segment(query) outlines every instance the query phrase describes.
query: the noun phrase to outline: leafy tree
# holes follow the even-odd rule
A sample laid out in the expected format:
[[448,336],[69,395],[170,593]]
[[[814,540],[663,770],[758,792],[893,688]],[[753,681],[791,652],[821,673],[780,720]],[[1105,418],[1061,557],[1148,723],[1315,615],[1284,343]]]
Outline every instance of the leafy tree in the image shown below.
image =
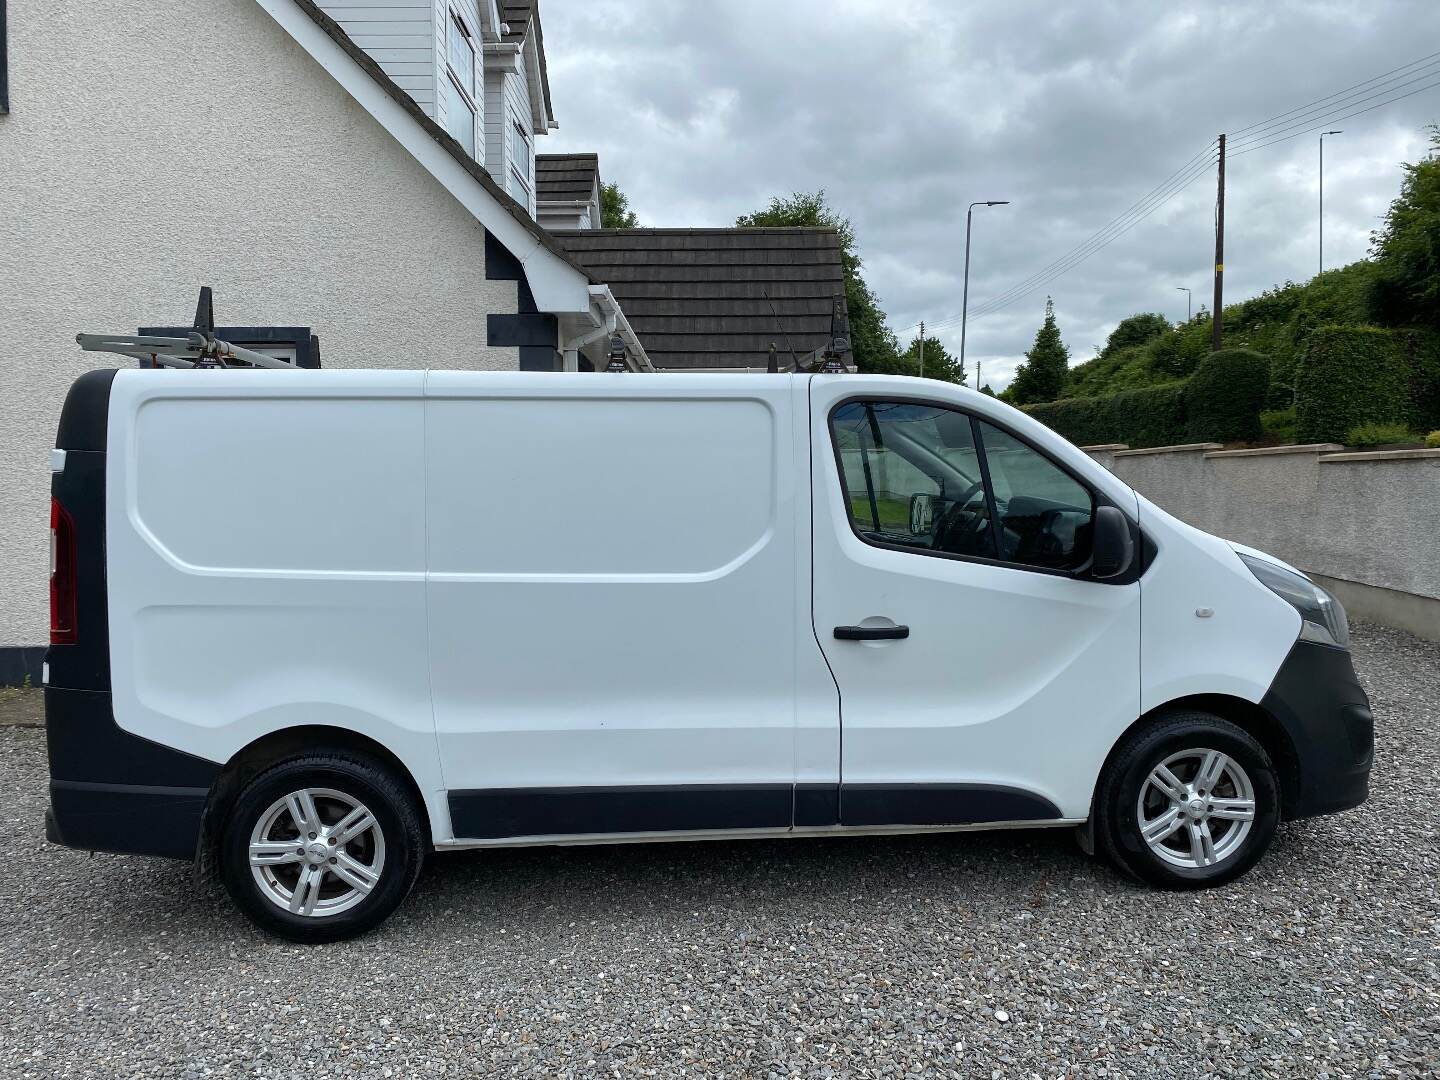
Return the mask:
[[602,183],[600,198],[602,228],[636,228],[640,225],[637,215],[630,209],[628,198],[620,189],[617,182]]
[[1172,328],[1170,322],[1165,316],[1155,313],[1141,313],[1129,317],[1121,321],[1109,336],[1099,356],[1107,356],[1121,349],[1145,343],[1161,335],[1168,333]]
[[958,359],[950,354],[936,337],[928,336],[924,339],[923,372],[921,367],[920,340],[918,335],[900,357],[901,370],[897,373],[919,376],[960,384],[966,383],[964,373],[960,371]]
[[1388,210],[1383,228],[1372,236],[1371,254],[1377,264],[1373,295],[1375,314],[1380,322],[1392,325],[1425,324],[1440,327],[1440,126],[1431,126],[1431,151],[1418,162],[1402,165],[1405,174],[1399,195]]
[[1052,401],[1058,398],[1065,387],[1069,369],[1069,350],[1063,343],[1054,312],[1053,299],[1047,298],[1044,323],[1037,333],[1034,344],[1017,370],[1013,380],[1007,391],[1007,399],[1016,404],[1026,404]]
[[997,396],[990,384],[987,383],[980,388],[980,393],[992,397],[992,398]]
[[[856,252],[856,238],[850,222],[827,204],[824,190],[813,193],[796,192],[787,197],[773,197],[765,209],[736,218],[735,225],[742,228],[783,227],[833,227],[838,232],[853,357],[859,371],[877,373],[908,373],[904,367],[896,337],[887,324],[876,297],[860,273],[862,261]],[[929,365],[927,345],[927,371]]]

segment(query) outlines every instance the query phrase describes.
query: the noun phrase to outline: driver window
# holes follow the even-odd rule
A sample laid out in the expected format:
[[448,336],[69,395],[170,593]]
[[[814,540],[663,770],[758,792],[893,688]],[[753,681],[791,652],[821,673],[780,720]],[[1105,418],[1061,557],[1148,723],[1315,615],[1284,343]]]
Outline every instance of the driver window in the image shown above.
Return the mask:
[[978,421],[999,520],[1000,557],[1005,561],[1061,570],[1074,569],[1089,560],[1094,507],[1091,492],[1051,460],[1012,435],[983,421]]
[[894,402],[851,402],[834,411],[831,424],[851,525],[866,540],[939,553],[995,558],[996,547],[971,418],[965,414],[931,405]]

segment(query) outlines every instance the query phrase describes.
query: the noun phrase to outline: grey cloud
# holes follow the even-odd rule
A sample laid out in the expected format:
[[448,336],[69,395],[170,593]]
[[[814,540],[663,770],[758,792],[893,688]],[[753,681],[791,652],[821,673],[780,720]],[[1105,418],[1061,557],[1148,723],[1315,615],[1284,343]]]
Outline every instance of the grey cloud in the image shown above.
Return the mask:
[[[977,212],[971,282],[972,309],[1080,244],[1226,129],[1232,131],[1416,59],[1440,39],[1440,6],[1429,0],[1356,3],[956,3],[939,0],[787,0],[686,3],[658,0],[552,0],[543,7],[553,92],[561,129],[542,143],[543,151],[597,150],[605,178],[619,180],[645,224],[724,225],[777,194],[822,188],[855,225],[868,276],[897,332],[921,320],[938,324],[959,312],[965,207],[972,199],[1009,198],[1012,206]],[[986,361],[985,379],[1002,385],[1032,338],[1050,292],[1075,361],[1086,359],[1120,318],[1143,309],[1183,316],[1185,284],[1208,306],[1215,180],[1209,174],[1090,260],[1014,305],[969,325],[968,355]],[[1315,272],[1315,136],[1307,135],[1232,161],[1227,207],[1227,298],[1237,298]],[[1398,163],[1422,152],[1425,125],[1440,118],[1440,89],[1339,124],[1347,133],[1328,146],[1326,197],[1327,265],[1339,265],[1364,255],[1370,231],[1399,187]],[[958,348],[958,324],[941,335]]]

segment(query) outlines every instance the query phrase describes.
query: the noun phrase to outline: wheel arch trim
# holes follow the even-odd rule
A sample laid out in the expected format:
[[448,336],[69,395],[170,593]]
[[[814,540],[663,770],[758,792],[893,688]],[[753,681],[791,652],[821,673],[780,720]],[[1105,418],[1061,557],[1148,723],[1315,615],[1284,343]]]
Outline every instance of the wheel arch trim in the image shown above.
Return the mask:
[[[443,807],[443,799],[429,800],[417,781],[414,772],[400,756],[376,739],[351,729],[324,725],[302,725],[277,729],[257,737],[230,757],[211,786],[201,818],[196,858],[203,875],[212,876],[218,868],[218,846],[228,812],[243,789],[254,777],[275,764],[295,755],[327,751],[350,752],[374,758],[393,771],[413,798],[420,813],[425,836],[435,844],[434,807]],[[448,824],[448,815],[440,819]]]

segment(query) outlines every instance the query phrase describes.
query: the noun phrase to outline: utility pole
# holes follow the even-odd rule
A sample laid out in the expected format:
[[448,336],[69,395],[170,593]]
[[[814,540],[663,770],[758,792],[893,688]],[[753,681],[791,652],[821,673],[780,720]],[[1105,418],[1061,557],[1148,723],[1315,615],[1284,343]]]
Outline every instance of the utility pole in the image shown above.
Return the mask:
[[976,374],[977,380],[975,388],[978,391],[983,387],[982,374],[981,375],[982,362],[977,359],[976,368]]
[[1224,251],[1225,166],[1226,136],[1223,132],[1219,136],[1218,177],[1217,188],[1214,290],[1212,320],[1212,351],[1219,351],[1222,347],[1222,330]]
[[923,319],[920,323],[919,352],[919,377],[924,378],[924,354],[925,330]]

